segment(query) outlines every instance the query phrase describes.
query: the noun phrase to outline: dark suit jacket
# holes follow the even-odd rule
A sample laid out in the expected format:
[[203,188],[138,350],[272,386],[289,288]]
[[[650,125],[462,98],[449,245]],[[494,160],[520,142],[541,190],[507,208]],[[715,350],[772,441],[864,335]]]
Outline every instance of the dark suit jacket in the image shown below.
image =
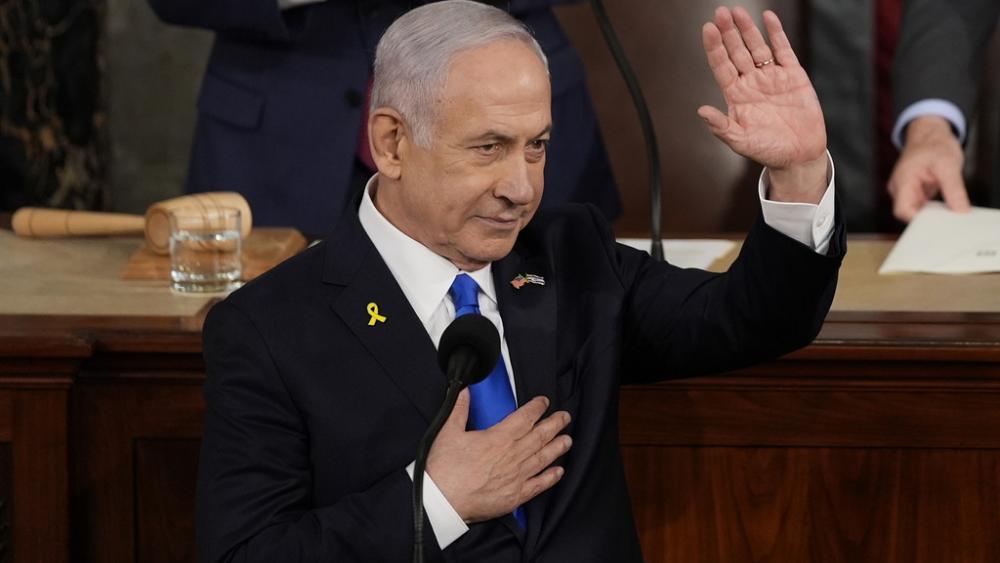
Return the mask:
[[[198,484],[197,526],[200,557],[202,561],[408,561],[411,541],[410,479],[403,469],[414,458],[418,441],[443,399],[445,384],[432,342],[353,213],[348,213],[327,241],[291,259],[214,306],[205,324],[204,341],[207,368],[205,429]],[[725,275],[652,262],[648,254],[615,244],[610,227],[591,206],[569,206],[541,214],[521,233],[512,253],[492,266],[520,403],[540,394],[552,399],[551,409],[570,411],[573,448],[559,463],[567,470],[559,485],[526,504],[528,530],[518,535],[509,517],[475,525],[442,554],[429,527],[425,541],[429,561],[482,561],[637,562],[642,560],[619,453],[617,416],[619,385],[726,370],[778,356],[813,340],[833,298],[838,267],[845,248],[843,225],[840,221],[828,256],[822,256],[757,221],[737,261]],[[518,272],[543,275],[547,285],[514,289],[509,282]],[[387,322],[368,326],[367,304],[375,302]]]
[[[199,117],[189,165],[188,190],[237,190],[248,199],[257,225],[289,225],[314,234],[328,233],[352,197],[357,169],[355,156],[365,94],[377,42],[393,19],[424,0],[329,0],[280,12],[276,0],[148,0],[161,19],[167,22],[216,30],[216,38],[198,99]],[[573,201],[595,203],[609,219],[622,211],[586,86],[584,67],[549,7],[568,0],[512,0],[509,10],[529,26],[549,59],[552,87],[553,135],[548,150],[543,207]]]
[[1000,3],[996,0],[905,0],[899,38],[892,73],[894,120],[911,104],[924,99],[937,98],[949,100],[961,109],[967,120],[971,119],[977,96],[979,81],[982,75],[983,57],[990,37],[1000,18]]

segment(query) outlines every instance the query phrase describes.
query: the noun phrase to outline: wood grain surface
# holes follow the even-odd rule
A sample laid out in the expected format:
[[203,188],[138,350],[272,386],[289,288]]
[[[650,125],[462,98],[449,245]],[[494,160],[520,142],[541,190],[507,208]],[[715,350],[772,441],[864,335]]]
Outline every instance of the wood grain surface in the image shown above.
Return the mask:
[[993,450],[931,450],[900,448],[735,448],[703,446],[658,448],[624,447],[628,479],[645,554],[649,561],[718,563],[778,562],[851,563],[905,562],[922,563],[995,563],[1000,550],[1000,452]]
[[[0,438],[0,563],[6,563],[13,560],[13,545],[11,539],[11,530],[10,523],[13,510],[13,489],[11,477],[12,473],[11,446],[8,439]],[[0,420],[0,431],[7,421]],[[0,404],[0,413],[11,412],[2,410],[4,405]],[[0,392],[0,398],[4,394]]]

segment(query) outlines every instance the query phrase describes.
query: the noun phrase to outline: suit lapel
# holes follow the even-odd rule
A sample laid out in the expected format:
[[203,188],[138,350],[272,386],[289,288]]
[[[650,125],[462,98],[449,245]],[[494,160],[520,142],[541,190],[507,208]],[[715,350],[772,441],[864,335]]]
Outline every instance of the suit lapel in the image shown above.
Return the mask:
[[[436,351],[430,338],[379,254],[361,227],[355,213],[348,212],[326,244],[323,282],[344,288],[331,299],[330,308],[344,322],[397,386],[411,401],[428,422],[434,417],[444,396],[446,380],[436,361]],[[523,256],[516,250],[493,266],[494,283],[506,339],[512,362],[519,406],[536,396],[547,396],[551,401],[550,413],[560,408],[556,384],[556,337],[557,289],[554,276],[545,261]],[[525,553],[533,553],[546,521],[545,516],[552,492],[548,491],[527,503],[528,528],[525,533],[513,530],[525,543]],[[510,283],[516,275],[529,273],[544,276],[546,285],[528,284],[516,290]],[[369,303],[375,303],[386,321],[370,325]],[[502,520],[511,528],[518,526],[509,514]]]
[[[556,387],[556,337],[557,289],[554,276],[547,263],[522,256],[516,248],[511,254],[493,265],[494,284],[497,292],[498,304],[503,321],[505,338],[509,349],[517,392],[518,406],[522,405],[533,397],[541,395],[551,399],[550,413],[559,409]],[[546,492],[526,504],[528,524],[525,541],[525,549],[528,554],[533,552],[543,526],[550,493]],[[545,278],[545,285],[526,284],[517,290],[511,283],[517,274],[538,274]]]
[[[344,287],[331,301],[330,306],[428,422],[434,417],[443,399],[446,385],[445,378],[437,364],[435,349],[431,340],[388,268],[361,227],[355,214],[347,213],[328,243],[323,279],[327,283]],[[370,325],[372,318],[368,307],[373,303],[378,307],[378,313],[386,319]]]

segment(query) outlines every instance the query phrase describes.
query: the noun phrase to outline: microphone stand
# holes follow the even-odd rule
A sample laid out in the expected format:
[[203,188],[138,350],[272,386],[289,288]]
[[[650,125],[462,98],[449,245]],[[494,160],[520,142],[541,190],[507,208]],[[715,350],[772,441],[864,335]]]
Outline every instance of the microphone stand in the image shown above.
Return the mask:
[[449,359],[448,368],[449,380],[444,402],[422,437],[419,443],[417,456],[414,463],[413,486],[411,501],[413,512],[413,526],[414,534],[412,563],[423,563],[424,559],[423,544],[424,511],[423,500],[423,486],[426,463],[430,447],[453,409],[459,394],[466,384],[462,376],[471,372],[476,360],[474,354],[464,354],[456,353]]
[[645,142],[649,169],[651,208],[651,255],[655,260],[664,261],[664,252],[661,239],[662,193],[661,167],[657,141],[649,110],[635,74],[628,61],[601,0],[591,0],[590,2],[603,35],[630,93],[638,114]]

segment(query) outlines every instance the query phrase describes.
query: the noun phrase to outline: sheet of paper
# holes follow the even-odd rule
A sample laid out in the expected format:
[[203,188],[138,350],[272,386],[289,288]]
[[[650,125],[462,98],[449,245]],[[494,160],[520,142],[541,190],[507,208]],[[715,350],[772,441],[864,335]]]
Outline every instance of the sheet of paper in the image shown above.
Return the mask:
[[[664,241],[664,251],[666,260],[672,264],[685,268],[695,268],[706,269],[717,260],[732,250],[736,243],[726,240],[702,239],[673,239]],[[619,243],[644,251],[649,252],[650,248],[650,239],[629,239],[618,239]]]
[[879,274],[910,273],[965,274],[1000,272],[1000,209],[974,208],[968,213],[958,213],[948,210],[942,202],[929,202],[907,227],[896,243],[879,270]]

